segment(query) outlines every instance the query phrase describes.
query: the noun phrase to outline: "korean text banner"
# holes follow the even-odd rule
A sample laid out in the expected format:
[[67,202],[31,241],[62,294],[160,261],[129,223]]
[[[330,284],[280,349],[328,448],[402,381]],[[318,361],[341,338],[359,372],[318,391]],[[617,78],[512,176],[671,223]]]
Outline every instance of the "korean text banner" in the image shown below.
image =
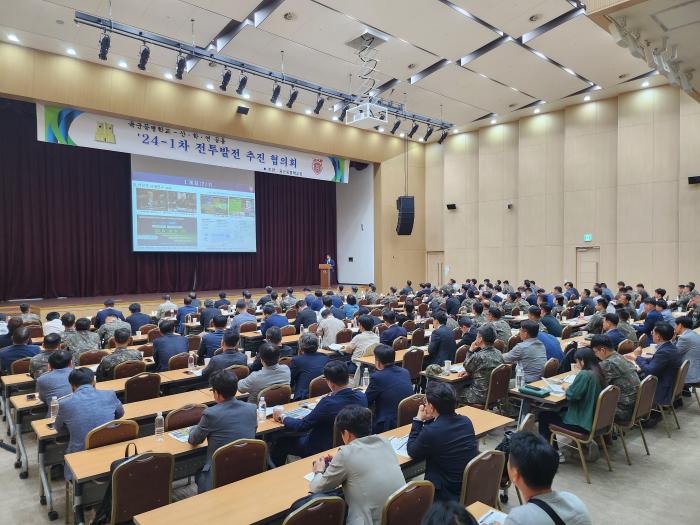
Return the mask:
[[251,143],[201,132],[194,132],[141,121],[104,116],[70,108],[45,105],[37,102],[37,140],[46,142],[116,151],[141,155],[285,175],[342,183],[348,183],[349,163],[347,159],[313,154]]

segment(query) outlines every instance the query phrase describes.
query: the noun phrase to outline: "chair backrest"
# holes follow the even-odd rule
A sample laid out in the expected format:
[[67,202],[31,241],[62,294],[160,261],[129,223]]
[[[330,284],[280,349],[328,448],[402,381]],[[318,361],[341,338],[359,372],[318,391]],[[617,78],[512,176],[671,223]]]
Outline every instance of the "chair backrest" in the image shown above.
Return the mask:
[[572,325],[567,325],[563,328],[561,338],[562,340],[571,338],[573,333],[576,329],[577,328]]
[[171,309],[163,312],[163,318],[172,318],[176,317],[177,313],[177,311],[173,309]]
[[132,377],[145,371],[146,365],[144,361],[138,360],[128,360],[130,361],[123,362],[119,364],[114,368],[113,377],[115,379],[125,378]]
[[351,342],[353,334],[352,330],[348,328],[343,328],[337,332],[336,337],[336,344],[342,344]]
[[31,357],[26,357],[24,358],[18,359],[12,362],[10,369],[12,374],[17,374],[28,373],[30,369],[30,363]]
[[151,331],[155,329],[157,329],[157,325],[153,324],[145,324],[140,327],[140,331],[142,335],[147,335]]
[[422,303],[418,305],[417,310],[418,314],[422,317],[425,317],[428,311],[428,306],[426,303]]
[[286,384],[282,384],[278,385],[272,385],[265,388],[259,392],[255,403],[258,404],[261,397],[265,397],[267,407],[271,407],[279,405],[283,405],[289,403],[291,398],[292,392],[290,385]]
[[404,322],[402,326],[408,332],[412,332],[416,327],[415,321],[409,319]]
[[252,332],[257,330],[257,323],[255,322],[250,321],[248,322],[242,323],[239,328],[239,333],[243,333]]
[[424,351],[419,348],[410,348],[404,355],[402,361],[402,367],[407,369],[409,371],[412,381],[416,380],[420,377],[420,373],[422,369],[424,356]]
[[417,414],[420,406],[425,402],[425,394],[415,394],[401,400],[398,405],[397,416],[397,427],[403,426],[409,424]]
[[677,372],[676,379],[674,386],[673,395],[672,400],[675,400],[681,396],[689,368],[690,362],[689,360],[684,360]]
[[508,364],[501,364],[492,370],[489,381],[489,387],[487,393],[487,397],[485,405],[485,409],[487,410],[494,404],[503,399],[507,398],[508,394],[511,376],[511,366]]
[[403,350],[409,348],[409,342],[406,336],[400,336],[396,338],[395,338],[392,344],[392,346],[395,351],[399,350]]
[[328,384],[323,375],[317,377],[310,381],[309,386],[309,397],[311,398],[323,395],[329,393],[331,390]]
[[536,422],[534,414],[528,413],[522,420],[519,425],[517,431],[520,432],[529,432],[534,433],[536,432],[535,427],[535,422]]
[[506,346],[503,340],[499,339],[495,339],[493,347],[497,349],[503,353],[505,350]]
[[638,339],[638,343],[640,347],[644,348],[648,346],[648,337],[646,333],[643,333]]
[[647,315],[647,313],[646,311],[642,311],[639,316],[639,320],[641,321],[646,319]]
[[[251,308],[247,308],[246,311],[251,315],[255,316],[257,312],[255,307]],[[230,311],[230,309],[229,305],[223,305],[221,308],[225,310]]]
[[[108,342],[108,348],[112,349],[117,347],[116,346],[116,341],[114,337],[111,337]],[[133,338],[134,337],[130,336],[127,342],[127,346],[131,346],[133,343]]]
[[382,323],[383,324],[376,325],[374,329],[375,333],[376,333],[379,335],[381,335],[387,328],[386,324]]
[[616,386],[610,385],[599,394],[594,415],[591,432],[591,436],[607,432],[613,424],[620,393],[620,389]]
[[345,522],[345,503],[343,499],[337,496],[321,497],[313,499],[289,514],[285,519],[282,525],[343,525]]
[[368,300],[364,299],[361,299],[357,302],[358,306],[365,306],[369,304]]
[[29,330],[29,337],[32,338],[42,337],[44,335],[43,333],[43,329],[41,324],[29,324],[24,326]]
[[517,334],[510,337],[508,342],[507,349],[509,351],[517,344],[523,341],[522,340]]
[[468,345],[461,345],[457,350],[455,356],[454,363],[461,363],[465,361],[466,359],[467,353],[469,349]]
[[625,339],[619,343],[617,349],[618,353],[622,355],[624,355],[631,352],[635,349],[635,343],[629,339]]
[[512,309],[511,314],[512,316],[516,317],[520,315],[520,308],[516,306]]
[[228,367],[225,369],[232,371],[236,376],[238,380],[246,378],[250,373],[249,367],[245,365],[236,364]]
[[589,316],[594,314],[595,310],[592,306],[589,305],[584,308],[584,314],[585,316]]
[[187,341],[188,345],[188,351],[192,352],[196,352],[199,350],[201,343],[201,336],[199,335],[192,334],[186,336]]
[[371,310],[370,315],[374,317],[382,318],[382,310],[379,308],[373,308],[375,309]]
[[296,334],[296,330],[294,326],[295,325],[286,325],[288,326],[281,327],[280,330],[282,337],[287,336],[294,335]]
[[435,489],[432,483],[428,481],[411,481],[393,493],[388,499],[383,508],[382,515],[381,525],[406,525],[419,524],[425,514],[433,503]]
[[203,411],[208,407],[204,404],[189,404],[187,405],[172,411],[166,415],[164,424],[166,424],[164,428],[166,432],[190,426],[197,424],[200,421]]
[[174,466],[174,459],[172,455],[167,453],[145,453],[133,457],[118,466],[112,474],[112,500],[111,523],[130,523],[133,517],[139,514],[170,504]]
[[267,462],[267,445],[264,441],[256,439],[239,439],[216,450],[212,457],[211,473],[212,479],[212,487],[217,488],[238,481],[265,471]]
[[548,378],[557,375],[559,367],[560,361],[556,358],[549,358],[545,364],[543,370],[543,377]]
[[398,308],[399,304],[399,302],[397,301],[393,301],[389,303],[388,307],[392,309],[394,309]]
[[153,346],[153,344],[146,344],[138,347],[137,350],[143,353],[144,357],[152,357],[154,353]]
[[292,361],[292,357],[291,356],[287,356],[285,357],[281,357],[278,362],[279,365],[283,365],[287,366],[291,368]]
[[168,369],[173,370],[184,369],[188,367],[189,352],[182,352],[171,357],[168,361]]
[[424,328],[416,328],[411,335],[411,344],[414,346],[424,346],[426,343],[425,332]]
[[124,441],[137,439],[139,431],[139,424],[132,420],[124,420],[121,419],[108,422],[95,428],[88,433],[85,439],[85,447],[87,450]]
[[90,351],[80,354],[78,361],[78,366],[85,366],[90,365],[99,364],[103,357],[109,355],[109,352],[102,350],[98,351]]
[[161,378],[159,374],[145,372],[127,379],[125,386],[125,403],[129,403],[134,402],[157,398],[160,394],[160,388]]
[[147,337],[149,343],[151,343],[156,339],[162,336],[163,335],[160,331],[160,330],[156,328],[157,329],[152,329],[148,332]]
[[292,309],[287,310],[285,316],[286,314],[287,319],[295,319],[297,315],[297,311],[296,308],[290,308]]
[[460,504],[466,507],[477,501],[496,508],[499,499],[498,495],[505,464],[505,453],[495,450],[489,450],[481,453],[470,461],[466,467],[464,472],[460,500]]
[[649,375],[643,379],[638,390],[638,392],[632,419],[629,423],[631,425],[635,423],[640,419],[644,419],[648,418],[654,405],[653,401],[656,389],[658,385],[658,378],[653,375]]

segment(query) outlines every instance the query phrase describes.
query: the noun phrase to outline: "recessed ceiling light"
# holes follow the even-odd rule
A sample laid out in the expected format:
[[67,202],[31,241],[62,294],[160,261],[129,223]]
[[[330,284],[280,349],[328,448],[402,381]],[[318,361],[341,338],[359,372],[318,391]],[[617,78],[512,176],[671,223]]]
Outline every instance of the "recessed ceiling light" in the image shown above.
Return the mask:
[[282,107],[283,103],[282,105],[282,102],[278,101],[276,103],[275,101],[275,106],[278,107]]
[[284,20],[288,21],[292,21],[296,19],[297,17],[296,13],[289,11],[291,12],[285,12],[283,16]]
[[491,119],[490,123],[492,124],[496,124],[497,122],[497,120],[495,119]]
[[59,25],[63,25],[65,23],[64,20],[60,19],[56,19],[55,22],[55,23]]
[[421,142],[424,142],[424,138],[422,137],[421,136],[418,140]]
[[648,80],[646,80],[642,83],[642,87],[644,88],[649,87],[650,84]]
[[172,80],[173,78],[173,77],[172,73],[168,72],[167,71],[164,75],[164,77],[168,80]]
[[624,79],[628,77],[628,74],[626,73],[623,73],[619,75],[618,76],[619,79]]
[[534,111],[535,115],[536,114],[540,113],[540,109],[538,108],[537,107]]
[[586,102],[590,101],[591,99],[590,95],[586,95],[583,100]]
[[117,64],[122,68],[127,68],[128,66],[126,62],[122,60]]
[[74,56],[78,53],[76,53],[75,49],[71,48],[67,48],[66,53],[69,55]]
[[400,132],[399,136],[400,138],[404,138],[405,137],[405,133],[404,132]]
[[538,21],[540,19],[541,15],[539,14],[533,14],[533,15],[529,17],[529,21],[534,22]]
[[242,95],[244,99],[250,99],[251,97],[251,96],[248,92],[244,92],[244,94]]
[[334,121],[338,121],[338,116],[334,115],[333,114],[332,120]]
[[312,112],[312,110],[308,108],[306,110],[305,108],[305,113],[306,115],[310,115]]
[[380,126],[380,127],[377,128],[377,132],[378,130],[381,134],[382,133],[384,132],[384,128]]
[[455,129],[451,132],[454,134],[455,134],[459,133],[459,129]]
[[19,38],[14,34],[9,34],[7,38],[8,38],[9,41],[17,43],[19,42]]
[[212,83],[208,83],[207,85],[206,83],[206,88],[210,90],[213,90],[214,89],[214,85]]

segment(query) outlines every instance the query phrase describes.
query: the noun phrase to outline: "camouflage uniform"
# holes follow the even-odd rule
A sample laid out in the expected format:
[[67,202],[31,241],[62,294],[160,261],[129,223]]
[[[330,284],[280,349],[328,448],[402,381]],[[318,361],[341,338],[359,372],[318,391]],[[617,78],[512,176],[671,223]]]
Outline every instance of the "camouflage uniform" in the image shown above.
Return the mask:
[[95,351],[100,349],[100,338],[95,332],[87,331],[65,331],[62,335],[62,339],[67,349],[73,354],[74,360],[74,365],[77,364],[77,359],[80,354],[87,351]]
[[140,352],[136,350],[132,350],[125,348],[118,348],[111,354],[103,357],[96,371],[96,380],[99,381],[109,380],[113,378],[114,370],[116,366],[124,362],[134,360],[141,361],[142,357]]
[[565,309],[565,307],[559,305],[555,305],[557,306],[552,307],[551,315],[556,317],[557,315],[561,315],[562,313]]
[[604,312],[595,312],[591,317],[587,324],[583,329],[591,333],[596,334],[601,334],[602,330],[603,318]]
[[295,306],[297,300],[292,294],[288,295],[282,300],[281,305],[284,311],[286,311],[290,309]]
[[620,390],[620,397],[617,405],[615,417],[616,420],[625,422],[629,420],[633,412],[640,383],[634,364],[626,359],[617,352],[613,352],[608,358],[600,362],[600,366],[609,385],[616,385]]
[[368,304],[375,305],[373,304],[378,304],[379,300],[379,296],[376,292],[370,291],[366,294],[365,298],[368,302]]
[[677,305],[680,309],[684,311],[686,310],[691,297],[690,298],[690,294],[686,294],[684,293],[679,295],[677,301]]
[[483,325],[487,322],[484,314],[482,313],[478,315],[477,315],[472,318],[472,324],[476,326],[477,328]]
[[478,301],[474,298],[466,297],[462,302],[460,308],[465,308],[467,312],[471,312],[473,304],[477,302]]
[[24,324],[25,323],[40,322],[40,318],[38,314],[32,313],[22,313],[20,316]]
[[179,307],[171,301],[166,301],[159,305],[156,311],[156,318],[160,320],[164,316],[165,312],[172,310],[177,311]]
[[635,343],[639,340],[638,339],[635,329],[627,322],[620,321],[617,327],[618,331],[627,339]]
[[395,294],[391,294],[386,296],[381,300],[381,304],[387,306],[391,303],[394,302],[398,302],[398,298]]
[[511,315],[513,308],[514,308],[519,305],[515,302],[505,301],[502,304],[502,308],[506,315]]
[[252,298],[246,301],[246,309],[250,309],[255,310],[257,309],[257,305],[255,301]]
[[38,354],[31,357],[30,362],[30,375],[35,379],[48,371],[48,361],[49,357],[54,350],[46,351],[48,350],[43,350]]
[[500,319],[493,321],[487,322],[482,326],[489,326],[493,328],[496,334],[496,338],[503,341],[507,348],[508,342],[511,336],[511,329],[509,324],[505,320]]
[[103,347],[107,347],[109,340],[114,336],[114,332],[119,329],[122,328],[129,330],[129,334],[131,334],[131,325],[128,323],[119,319],[116,319],[110,323],[105,323],[97,330],[97,334],[102,342]]
[[472,352],[468,352],[463,366],[472,379],[472,383],[460,393],[460,402],[464,404],[483,404],[486,402],[491,374],[493,370],[504,362],[501,352],[493,347],[486,347]]
[[459,328],[459,324],[458,323],[453,317],[448,315],[446,324],[447,328],[453,331]]
[[697,305],[696,305],[693,311],[690,315],[693,321],[693,327],[695,328],[700,327],[700,304],[699,304]]

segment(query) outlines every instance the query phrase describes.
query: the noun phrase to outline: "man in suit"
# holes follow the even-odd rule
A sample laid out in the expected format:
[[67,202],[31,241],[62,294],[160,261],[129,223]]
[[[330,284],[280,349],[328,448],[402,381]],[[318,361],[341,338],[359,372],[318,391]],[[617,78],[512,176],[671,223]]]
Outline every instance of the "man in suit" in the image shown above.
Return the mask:
[[191,428],[188,441],[192,445],[198,445],[207,439],[207,453],[205,465],[196,477],[198,493],[202,493],[212,488],[211,471],[213,453],[221,447],[240,439],[254,439],[257,427],[256,407],[248,403],[242,402],[235,398],[238,382],[235,374],[226,370],[216,371],[211,377],[210,382],[216,404],[205,409],[198,424]]
[[393,310],[385,309],[382,315],[386,327],[380,335],[380,343],[391,346],[396,338],[403,336],[406,337],[407,333],[406,329],[396,323],[396,314]]
[[445,308],[448,315],[457,315],[461,304],[460,298],[453,296],[451,292],[447,292],[445,295],[446,299],[445,304]]
[[565,289],[564,294],[567,300],[575,300],[579,298],[579,294],[578,290],[574,287],[573,283],[569,281],[564,284]]
[[299,300],[296,304],[297,314],[294,323],[297,333],[301,333],[302,328],[307,328],[318,321],[318,319],[315,311],[310,308],[305,300]]
[[228,320],[227,316],[222,315],[218,315],[213,318],[214,332],[205,332],[201,339],[200,347],[198,353],[198,362],[202,364],[205,358],[211,358],[214,356],[214,352],[221,347],[221,343],[225,333]]
[[438,327],[431,335],[428,350],[428,356],[427,365],[436,364],[443,366],[445,360],[453,361],[456,353],[456,343],[453,331],[447,328],[447,316],[445,312],[439,311],[434,316],[434,320],[438,323]]
[[291,383],[294,389],[294,400],[299,400],[309,398],[309,385],[312,380],[319,376],[323,375],[324,368],[330,359],[326,355],[318,353],[319,342],[318,337],[311,334],[303,334],[298,340],[299,355],[292,358],[291,369]]
[[238,333],[240,332],[240,326],[245,323],[251,322],[257,324],[257,319],[254,315],[250,314],[247,310],[247,306],[245,300],[239,299],[236,303],[235,310],[236,308],[236,315],[232,318],[229,326],[229,330]]
[[129,307],[130,315],[126,318],[126,322],[130,324],[132,336],[138,331],[142,328],[141,327],[152,322],[151,317],[141,312],[141,305],[138,303],[132,303]]
[[[89,432],[101,425],[120,418],[124,415],[124,409],[121,402],[117,398],[115,392],[110,390],[95,390],[95,376],[90,368],[83,367],[72,370],[68,378],[73,393],[59,400],[59,409],[54,425],[55,430],[59,433],[67,431],[70,437],[67,449],[67,453],[85,450],[85,438]],[[66,480],[70,479],[70,470],[64,467],[64,474]]]
[[171,357],[184,352],[188,352],[188,343],[187,339],[174,333],[176,321],[170,319],[166,319],[159,322],[159,330],[163,335],[153,341],[153,346],[154,352],[153,356],[155,364],[155,370],[159,372],[168,370],[168,362]]
[[215,308],[220,309],[225,306],[227,307],[231,304],[229,300],[226,298],[227,296],[226,292],[222,291],[217,295],[219,295],[219,299],[215,301],[214,306]]
[[260,327],[260,331],[264,334],[268,328],[273,326],[282,327],[289,325],[288,320],[285,315],[276,314],[275,307],[267,303],[263,308],[264,319]]
[[700,383],[700,334],[696,333],[692,330],[693,323],[691,317],[683,316],[676,319],[676,326],[675,330],[676,340],[676,346],[682,360],[689,360],[689,369],[684,384],[688,385]]
[[198,308],[201,306],[201,302],[198,298],[197,300],[197,296],[196,292],[192,291],[187,295],[190,297],[191,301],[191,305],[196,308]]
[[273,291],[272,287],[268,285],[265,289],[265,295],[261,296],[257,302],[256,305],[262,307],[266,304],[271,301],[271,295]]
[[290,370],[288,366],[279,364],[280,352],[278,347],[268,342],[261,344],[258,350],[262,363],[262,369],[258,371],[253,372],[239,382],[238,388],[241,393],[249,393],[248,402],[257,404],[259,393],[268,386],[280,384],[290,385]]
[[469,347],[476,339],[477,333],[477,327],[473,325],[471,319],[465,316],[460,318],[458,322],[460,331],[462,335],[461,339],[455,344],[458,347],[465,345]]
[[214,307],[214,301],[211,299],[206,299],[204,302],[204,308],[200,314],[200,323],[202,331],[206,331],[209,327],[211,322],[215,316],[220,315],[220,310]]
[[617,329],[619,322],[619,316],[615,313],[606,313],[603,318],[603,333],[610,339],[613,349],[617,349],[620,342],[621,342],[627,338]]
[[418,413],[413,421],[407,444],[407,451],[411,458],[417,461],[426,460],[425,479],[435,485],[435,500],[459,500],[465,466],[478,454],[478,443],[472,423],[468,417],[456,414],[457,396],[451,385],[438,381],[429,382],[426,392],[426,403],[420,406]]
[[3,374],[7,374],[11,373],[11,365],[17,360],[28,357],[32,357],[40,353],[41,350],[39,346],[31,344],[29,330],[26,326],[21,326],[14,330],[12,337],[13,344],[0,350],[0,366]]
[[50,402],[53,397],[59,399],[71,393],[72,391],[68,378],[72,370],[71,365],[72,357],[69,351],[59,349],[50,354],[48,360],[48,372],[40,376],[36,382],[36,388],[39,399],[46,405],[47,409],[46,417],[50,417]]
[[388,441],[379,436],[373,435],[371,427],[372,415],[368,409],[356,406],[347,406],[338,413],[336,425],[344,444],[328,463],[326,458],[319,458],[312,466],[313,475],[309,489],[311,493],[320,493],[332,490],[342,485],[344,498],[348,506],[347,525],[362,525],[380,523],[384,505],[391,494],[406,484],[396,454]]
[[177,318],[178,325],[177,329],[180,334],[185,334],[185,324],[187,321],[187,317],[197,313],[199,309],[191,304],[192,300],[189,296],[185,296],[183,300],[184,305],[177,310],[176,318]]
[[413,394],[413,386],[408,370],[395,364],[395,350],[389,346],[380,344],[375,347],[374,351],[376,372],[371,375],[370,382],[365,393],[369,407],[374,405],[373,433],[380,433],[395,428],[397,424],[397,413],[399,402]]
[[105,300],[103,304],[104,304],[105,308],[96,313],[95,320],[95,328],[99,328],[103,324],[104,324],[108,316],[112,316],[116,317],[122,321],[125,321],[125,317],[121,311],[114,308],[114,300],[110,298]]
[[647,335],[648,340],[652,338],[652,332],[657,322],[663,321],[663,317],[660,313],[656,311],[656,300],[651,298],[644,299],[643,307],[646,314],[643,325],[634,325],[635,329],[640,337],[643,333]]
[[330,265],[329,274],[329,279],[331,283],[336,283],[337,281],[336,270],[336,262],[332,258],[330,254],[326,254],[325,259],[325,264]]
[[166,294],[162,297],[164,302],[160,304],[156,310],[156,317],[158,320],[162,319],[165,313],[169,311],[177,311],[177,305],[171,300],[171,296]]
[[285,463],[288,454],[304,457],[327,450],[333,446],[333,428],[336,416],[347,405],[358,405],[367,408],[367,400],[365,394],[349,387],[348,382],[349,377],[346,364],[337,360],[332,360],[325,365],[323,374],[332,392],[320,400],[311,413],[300,419],[283,414],[274,416],[276,421],[280,422],[290,431],[296,433],[304,433],[300,436],[285,436],[279,439],[273,448],[271,458],[274,464],[279,466]]
[[213,356],[208,364],[202,372],[202,378],[208,378],[218,371],[229,367],[233,365],[247,365],[247,359],[245,354],[239,351],[239,334],[228,331],[224,333],[221,343],[222,353]]
[[547,332],[557,338],[561,337],[562,332],[563,328],[561,324],[557,318],[552,315],[552,306],[548,304],[544,304],[540,306],[540,307],[543,314],[540,319],[540,322],[544,325],[547,330]]

